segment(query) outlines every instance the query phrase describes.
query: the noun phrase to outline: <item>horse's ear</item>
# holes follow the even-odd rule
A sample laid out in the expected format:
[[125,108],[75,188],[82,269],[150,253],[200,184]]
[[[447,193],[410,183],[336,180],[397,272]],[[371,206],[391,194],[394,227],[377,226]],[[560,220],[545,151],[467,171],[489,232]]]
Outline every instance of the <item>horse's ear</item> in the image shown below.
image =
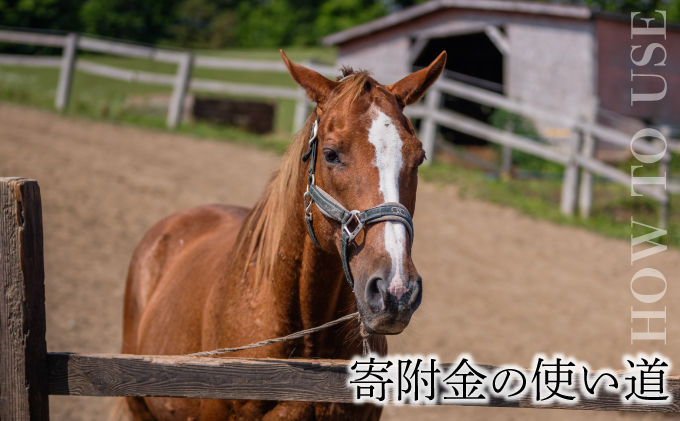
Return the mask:
[[443,51],[428,67],[413,73],[397,82],[387,87],[395,96],[399,104],[403,107],[414,103],[420,99],[431,85],[435,82],[445,67],[447,56],[446,51]]
[[283,50],[280,50],[282,58],[294,80],[306,91],[309,98],[316,103],[321,104],[328,100],[332,92],[340,83],[333,81],[315,71],[295,63],[288,59]]

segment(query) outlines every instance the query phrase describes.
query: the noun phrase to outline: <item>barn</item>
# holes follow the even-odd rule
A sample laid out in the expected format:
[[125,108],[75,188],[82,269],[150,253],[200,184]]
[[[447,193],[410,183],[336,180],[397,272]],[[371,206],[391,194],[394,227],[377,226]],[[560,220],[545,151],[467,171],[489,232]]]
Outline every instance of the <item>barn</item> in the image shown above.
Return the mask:
[[[680,26],[666,23],[666,35],[640,36],[631,39],[631,16],[597,12],[583,6],[539,2],[492,0],[433,0],[322,38],[322,43],[338,47],[338,63],[373,69],[378,78],[395,78],[426,65],[442,50],[447,50],[449,56],[445,77],[498,93],[568,117],[600,122],[627,132],[644,125],[663,125],[680,126],[680,53]],[[642,45],[632,54],[635,60],[641,59],[646,46],[653,42],[661,43],[667,52],[665,66],[652,66],[663,60],[663,50],[659,48],[653,52],[652,61],[645,67],[636,67],[631,61],[631,46]],[[665,88],[667,93],[663,101],[631,103],[631,91],[638,93],[659,93]],[[562,137],[566,130],[536,121],[542,136],[549,138]],[[473,105],[461,103],[458,111],[479,118],[484,112]],[[662,77],[630,77],[633,71],[637,74],[654,74]],[[662,26],[661,14],[649,26]],[[636,20],[636,27],[645,24]]]

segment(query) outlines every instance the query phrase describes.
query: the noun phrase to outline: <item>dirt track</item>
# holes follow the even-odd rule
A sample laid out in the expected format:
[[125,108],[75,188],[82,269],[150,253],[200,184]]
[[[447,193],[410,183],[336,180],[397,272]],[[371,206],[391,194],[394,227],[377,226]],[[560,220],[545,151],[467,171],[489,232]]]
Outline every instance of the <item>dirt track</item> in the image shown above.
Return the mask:
[[[37,178],[42,190],[45,240],[48,344],[49,351],[118,352],[120,347],[123,288],[128,261],[138,240],[153,223],[175,210],[199,204],[217,202],[252,206],[277,165],[278,157],[253,148],[119,126],[63,118],[54,114],[0,103],[0,175]],[[629,289],[630,278],[643,265],[630,266],[630,242],[604,238],[585,231],[534,220],[509,209],[458,197],[454,188],[420,183],[415,221],[416,235],[413,258],[424,280],[424,302],[406,333],[390,339],[391,353],[435,353],[449,362],[463,352],[469,352],[479,363],[529,365],[535,352],[560,352],[589,362],[592,367],[622,368],[621,355],[643,349],[630,344],[630,306],[635,304]],[[596,412],[448,407],[428,408],[388,407],[382,419],[519,419],[542,420],[575,419],[658,419],[662,416]],[[645,348],[659,350],[676,362],[680,362],[680,321],[676,315],[680,296],[677,279],[680,252],[673,250],[646,259],[645,265],[661,270],[668,278],[668,291],[663,301],[668,310],[668,344]],[[50,397],[51,420],[105,420],[112,399]]]

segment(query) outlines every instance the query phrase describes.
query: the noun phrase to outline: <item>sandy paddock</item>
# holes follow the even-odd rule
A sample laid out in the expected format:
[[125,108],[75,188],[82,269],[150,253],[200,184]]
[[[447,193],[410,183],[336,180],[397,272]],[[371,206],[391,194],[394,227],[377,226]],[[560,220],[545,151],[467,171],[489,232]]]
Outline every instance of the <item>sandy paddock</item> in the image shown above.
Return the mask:
[[[630,267],[630,242],[605,238],[583,230],[531,219],[510,209],[458,197],[455,188],[420,183],[415,223],[414,261],[424,280],[424,302],[407,331],[390,339],[391,351],[402,353],[435,353],[450,362],[462,352],[469,352],[478,363],[529,365],[535,352],[560,352],[589,362],[592,367],[622,368],[621,355],[644,349],[661,351],[679,363],[680,323],[677,316],[680,290],[677,286],[677,249],[648,258],[647,265],[661,270],[668,278],[668,291],[663,301],[668,311],[668,344],[645,348],[630,345],[630,307],[635,303],[628,286],[632,275],[643,266]],[[200,204],[217,202],[252,206],[278,164],[279,157],[255,148],[121,126],[64,118],[52,113],[0,103],[0,175],[37,178],[42,190],[45,240],[48,346],[49,351],[119,352],[121,341],[122,300],[127,263],[138,240],[153,223],[176,210]],[[448,407],[426,408],[388,407],[383,419],[513,419],[534,420],[662,418],[657,415],[570,411]],[[104,420],[113,401],[107,398],[50,397],[51,420]]]

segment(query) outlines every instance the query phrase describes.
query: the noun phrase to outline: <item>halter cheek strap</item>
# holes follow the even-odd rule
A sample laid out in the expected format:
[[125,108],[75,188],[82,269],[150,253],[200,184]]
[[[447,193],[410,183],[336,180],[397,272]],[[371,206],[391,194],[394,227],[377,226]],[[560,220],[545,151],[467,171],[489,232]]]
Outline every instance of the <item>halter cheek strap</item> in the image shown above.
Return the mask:
[[[350,286],[354,291],[354,282],[349,265],[349,248],[352,241],[367,224],[390,221],[403,224],[408,232],[412,247],[414,235],[412,218],[408,210],[401,203],[390,202],[362,211],[355,210],[349,211],[329,194],[315,184],[315,169],[317,157],[318,141],[318,126],[319,120],[318,115],[311,129],[308,149],[302,157],[303,162],[310,160],[307,189],[304,195],[304,204],[305,220],[310,237],[317,247],[322,248],[317,239],[313,229],[311,209],[313,202],[323,215],[337,221],[341,224],[341,259],[346,278]],[[351,231],[349,226],[353,221],[357,224]]]

